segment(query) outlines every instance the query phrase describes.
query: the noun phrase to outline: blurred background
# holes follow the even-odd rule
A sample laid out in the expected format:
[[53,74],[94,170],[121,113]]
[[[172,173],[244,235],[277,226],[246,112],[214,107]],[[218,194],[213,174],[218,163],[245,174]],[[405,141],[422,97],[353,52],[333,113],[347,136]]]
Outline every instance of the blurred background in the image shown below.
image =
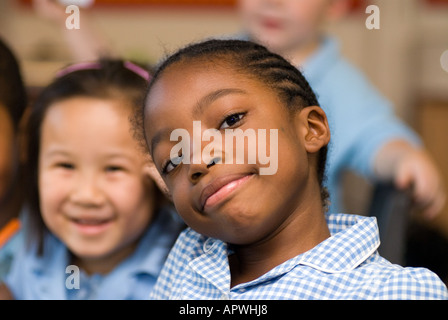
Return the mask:
[[[442,171],[448,187],[448,0],[353,0],[351,13],[342,20],[328,24],[326,29],[340,40],[343,55],[364,72],[370,80],[394,105],[397,115],[418,132]],[[209,1],[193,0],[137,0],[131,1],[109,0],[80,1],[93,4],[86,9],[92,26],[117,54],[140,62],[154,64],[167,53],[186,43],[212,36],[220,36],[238,33],[242,28],[232,0]],[[63,33],[55,24],[37,15],[33,9],[31,0],[1,0],[0,5],[0,35],[11,45],[21,62],[23,75],[31,93],[35,93],[52,79],[58,69],[71,62],[72,58]],[[415,258],[427,254],[422,259],[434,259],[441,265],[432,268],[444,268],[448,275],[448,207],[435,221],[425,224],[425,230],[409,240],[416,253]],[[345,185],[358,192],[345,192],[344,199],[348,213],[365,213],[372,194],[372,186],[352,173],[346,173]],[[371,4],[377,5],[380,10],[380,30],[367,30],[365,23],[367,16],[366,7]],[[432,254],[424,241],[440,245]],[[84,25],[81,12],[81,30]]]

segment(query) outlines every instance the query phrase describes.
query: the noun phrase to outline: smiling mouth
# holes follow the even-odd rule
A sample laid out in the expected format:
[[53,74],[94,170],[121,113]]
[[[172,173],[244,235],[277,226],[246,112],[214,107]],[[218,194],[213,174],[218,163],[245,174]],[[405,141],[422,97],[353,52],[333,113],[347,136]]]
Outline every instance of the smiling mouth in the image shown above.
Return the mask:
[[262,26],[268,29],[279,29],[283,26],[282,25],[279,20],[268,18],[266,18],[261,20],[261,24],[264,25]]
[[109,222],[111,220],[109,219],[101,219],[103,220],[95,219],[72,219],[73,222],[77,224],[91,226],[96,226],[104,224]]
[[204,188],[201,194],[200,200],[201,206],[202,211],[203,211],[216,205],[226,198],[237,189],[247,181],[254,175],[252,174],[239,174],[235,175],[230,175],[218,178],[214,180]]
[[107,219],[85,218],[70,218],[71,221],[79,232],[84,235],[89,236],[93,236],[98,235],[103,233],[111,226],[113,219]]

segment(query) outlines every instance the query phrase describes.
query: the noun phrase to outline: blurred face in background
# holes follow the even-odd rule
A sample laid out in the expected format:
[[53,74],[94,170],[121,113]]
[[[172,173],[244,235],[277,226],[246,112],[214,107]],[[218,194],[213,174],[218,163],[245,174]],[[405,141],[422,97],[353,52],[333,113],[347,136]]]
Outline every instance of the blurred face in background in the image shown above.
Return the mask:
[[332,2],[341,0],[238,0],[238,7],[245,31],[249,33],[250,37],[261,44],[266,46],[271,50],[279,54],[296,49],[308,44],[310,41],[314,41],[319,34],[322,23],[327,15],[329,6]]
[[39,156],[39,194],[42,217],[49,230],[64,242],[73,254],[82,261],[95,261],[107,265],[114,266],[133,252],[139,239],[152,220],[154,209],[154,183],[148,176],[143,174],[148,158],[140,151],[138,143],[133,139],[129,118],[132,108],[128,106],[123,106],[126,102],[120,100],[108,100],[85,97],[75,97],[55,103],[49,107],[42,124],[41,141]]
[[5,107],[0,104],[0,203],[1,203],[9,189],[12,183],[12,180],[14,176],[15,166],[14,162],[17,160],[15,158],[16,150],[15,148],[16,138],[12,119]]

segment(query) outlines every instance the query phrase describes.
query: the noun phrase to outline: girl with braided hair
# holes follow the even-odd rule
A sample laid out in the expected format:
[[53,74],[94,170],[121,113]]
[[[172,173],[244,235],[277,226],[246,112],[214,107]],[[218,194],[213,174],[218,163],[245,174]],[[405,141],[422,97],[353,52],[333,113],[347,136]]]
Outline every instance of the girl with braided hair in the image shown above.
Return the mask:
[[9,272],[0,288],[0,298],[23,300],[133,300],[146,298],[154,285],[161,267],[180,231],[184,226],[174,213],[171,205],[163,195],[152,178],[154,167],[135,139],[129,118],[140,106],[145,95],[147,85],[151,78],[149,72],[133,62],[120,59],[106,59],[73,64],[59,71],[57,77],[40,93],[32,107],[26,129],[27,137],[27,164],[25,170],[28,178],[25,199],[26,211],[23,215],[23,244],[18,248]]
[[[325,112],[320,107],[315,95],[300,71],[279,55],[272,53],[262,46],[249,41],[212,39],[185,47],[166,59],[157,69],[148,89],[143,110],[138,114],[146,143],[156,167],[167,187],[168,194],[188,228],[181,233],[169,255],[150,297],[158,299],[447,299],[448,293],[442,281],[431,271],[421,268],[403,268],[390,262],[378,255],[379,237],[375,218],[343,214],[326,213],[325,203],[326,193],[323,187],[326,155],[326,148],[331,138]],[[236,154],[225,145],[215,144],[215,151],[210,158],[204,157],[205,144],[188,144],[193,160],[196,152],[202,151],[202,161],[190,161],[185,154],[172,152],[177,143],[173,139],[172,131],[180,129],[193,135],[195,121],[200,121],[201,129],[226,135],[232,129],[277,131],[277,140],[272,135],[262,143],[258,140],[257,148],[267,148],[278,151],[278,170],[273,174],[261,174],[264,164],[259,157],[253,163],[229,161]],[[245,142],[244,151],[246,157],[253,146]]]

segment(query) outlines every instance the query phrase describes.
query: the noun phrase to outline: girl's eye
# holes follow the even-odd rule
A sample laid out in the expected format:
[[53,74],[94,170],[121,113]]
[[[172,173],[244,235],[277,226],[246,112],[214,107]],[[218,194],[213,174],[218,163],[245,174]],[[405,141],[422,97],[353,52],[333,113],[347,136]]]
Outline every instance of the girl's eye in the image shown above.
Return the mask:
[[167,161],[167,163],[163,166],[162,171],[163,174],[167,174],[174,170],[181,162],[183,158],[183,157],[181,154],[180,156],[173,158]]
[[237,113],[226,117],[222,123],[220,127],[220,129],[223,129],[234,126],[234,125],[240,121],[241,121],[245,114],[243,113]]
[[69,163],[62,162],[57,164],[56,163],[56,167],[61,168],[67,170],[73,170],[75,168],[73,164]]
[[106,172],[113,172],[122,171],[123,169],[123,167],[117,166],[108,166],[105,168]]

